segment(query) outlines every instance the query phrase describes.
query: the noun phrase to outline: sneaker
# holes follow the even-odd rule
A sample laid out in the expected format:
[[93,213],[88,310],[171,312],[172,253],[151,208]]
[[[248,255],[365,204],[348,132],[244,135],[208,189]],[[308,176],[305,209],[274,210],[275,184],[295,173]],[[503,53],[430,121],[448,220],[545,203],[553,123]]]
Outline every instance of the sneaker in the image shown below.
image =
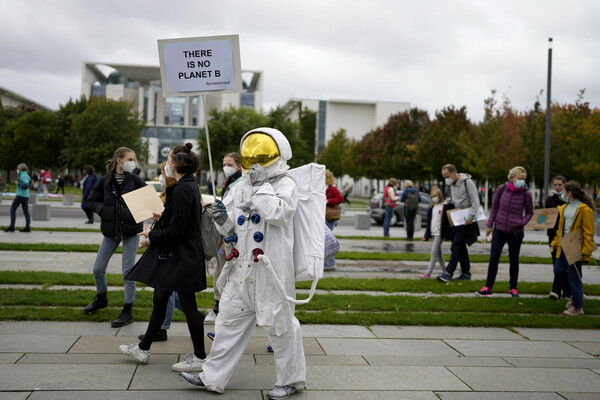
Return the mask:
[[205,317],[204,322],[212,322],[214,323],[216,319],[217,313],[216,315],[213,309],[209,314]]
[[191,353],[187,353],[184,358],[184,360],[178,363],[172,365],[172,370],[180,372],[192,372],[196,371],[197,372],[202,371],[202,365],[205,360],[198,358],[195,354]]
[[102,294],[97,294],[94,301],[83,308],[84,313],[88,314],[92,314],[98,310],[99,309],[106,308],[108,304],[107,296],[106,293],[100,293]]
[[457,280],[471,280],[471,275],[469,274],[460,273],[462,274],[460,276],[455,279]]
[[573,308],[573,302],[571,298],[570,298],[566,304],[565,307],[565,309]]
[[147,363],[149,359],[150,354],[150,350],[145,351],[139,348],[139,343],[128,345],[123,345],[119,346],[120,351],[124,354],[137,360],[142,363]]
[[481,297],[490,297],[493,295],[492,290],[485,286],[481,289],[481,290],[476,292],[476,296],[477,295]]
[[207,337],[213,341],[214,341],[215,337],[215,333],[211,332],[207,332]]
[[271,345],[268,345],[267,350],[268,352],[273,353],[274,353],[274,351]]
[[275,388],[267,394],[267,398],[269,399],[276,400],[282,400],[287,398],[297,390],[294,386],[275,386]]
[[424,274],[419,278],[424,279],[428,279],[430,278],[430,274],[426,273]]
[[[166,341],[167,341],[168,337],[167,332],[166,330],[160,329],[155,336],[153,342]],[[138,336],[138,338],[141,342],[144,339],[145,335],[146,334],[142,334]]]
[[549,295],[549,298],[554,300],[558,300],[560,299],[560,295],[558,293],[551,291]]
[[449,283],[452,278],[448,273],[444,272],[443,274],[438,276],[437,278],[438,280],[447,283],[448,281]]
[[205,388],[204,384],[200,378],[199,374],[192,374],[184,372],[179,373],[179,378],[183,381],[195,387],[200,388]]
[[517,289],[511,289],[510,288],[509,293],[513,298],[517,298],[519,297],[519,293],[518,293]]
[[111,327],[120,327],[124,326],[133,322],[133,318],[132,313],[122,312],[117,319],[113,320],[111,323]]
[[582,308],[577,309],[573,307],[566,309],[563,313],[563,314],[571,316],[584,315],[584,312]]

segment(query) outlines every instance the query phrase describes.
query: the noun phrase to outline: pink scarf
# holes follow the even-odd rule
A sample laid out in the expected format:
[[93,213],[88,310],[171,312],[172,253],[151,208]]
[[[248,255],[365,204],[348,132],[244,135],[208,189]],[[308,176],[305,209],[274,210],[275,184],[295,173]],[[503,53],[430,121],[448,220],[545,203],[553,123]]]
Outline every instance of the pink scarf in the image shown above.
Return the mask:
[[510,191],[514,192],[518,191],[522,191],[524,189],[522,188],[518,188],[514,186],[513,182],[509,181],[508,183],[508,187]]

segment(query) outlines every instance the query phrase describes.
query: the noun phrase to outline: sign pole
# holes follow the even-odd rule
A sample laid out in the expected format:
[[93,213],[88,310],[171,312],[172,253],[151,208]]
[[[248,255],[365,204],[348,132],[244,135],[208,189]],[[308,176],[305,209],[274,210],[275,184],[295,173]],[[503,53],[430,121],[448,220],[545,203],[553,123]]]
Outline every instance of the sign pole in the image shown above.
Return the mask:
[[206,99],[206,95],[202,93],[202,99],[204,114],[204,123],[206,139],[208,155],[209,163],[209,175],[211,179],[211,182],[213,193],[214,202],[216,203],[217,200],[216,195],[216,190],[215,186],[214,173],[212,161],[212,156],[211,152],[209,132],[208,127],[208,119]]

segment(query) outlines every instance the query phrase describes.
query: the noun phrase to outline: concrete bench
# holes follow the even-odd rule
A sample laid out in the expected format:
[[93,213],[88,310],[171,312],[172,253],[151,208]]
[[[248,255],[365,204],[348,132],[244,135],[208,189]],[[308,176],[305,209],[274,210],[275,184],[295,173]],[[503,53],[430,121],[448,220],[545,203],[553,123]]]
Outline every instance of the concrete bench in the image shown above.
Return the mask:
[[73,195],[63,195],[62,200],[62,204],[65,205],[73,205],[73,201],[74,197]]
[[366,214],[359,214],[355,216],[355,229],[364,230],[370,230],[371,224],[371,220],[370,215]]
[[34,204],[33,206],[32,219],[35,220],[50,220],[51,212],[51,205],[49,204]]

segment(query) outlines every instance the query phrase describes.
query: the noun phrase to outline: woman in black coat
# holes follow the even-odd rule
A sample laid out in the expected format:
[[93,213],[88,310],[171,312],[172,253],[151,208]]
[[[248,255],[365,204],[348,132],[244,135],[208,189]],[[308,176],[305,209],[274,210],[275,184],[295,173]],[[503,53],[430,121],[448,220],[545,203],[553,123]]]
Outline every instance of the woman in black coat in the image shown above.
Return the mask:
[[124,307],[118,318],[111,322],[111,327],[120,327],[133,322],[132,307],[135,300],[136,282],[124,278],[135,263],[139,241],[138,233],[142,231],[142,224],[136,222],[122,197],[125,193],[131,192],[146,185],[142,178],[132,172],[136,167],[136,153],[126,147],[120,147],[114,153],[112,159],[108,161],[106,168],[107,174],[99,179],[91,191],[87,199],[87,206],[101,217],[101,230],[103,237],[93,268],[93,272],[97,293],[96,300],[84,307],[84,313],[92,314],[99,309],[107,307],[107,291],[106,270],[111,257],[122,242],[123,246],[122,263],[122,270],[124,286]]
[[173,291],[177,292],[181,306],[186,317],[194,348],[194,354],[189,354],[182,362],[172,365],[175,371],[199,371],[206,356],[204,345],[204,314],[198,311],[194,293],[206,289],[206,275],[200,228],[202,209],[201,196],[193,174],[199,169],[199,157],[193,152],[191,143],[174,147],[169,155],[165,169],[166,175],[177,180],[175,185],[167,188],[164,213],[153,217],[159,220],[151,231],[146,224],[144,231],[140,234],[146,238],[142,242],[143,247],[150,246],[126,278],[147,284],[155,289],[153,299],[154,306],[149,324],[143,340],[139,343],[120,346],[121,352],[145,364],[149,358],[151,345],[164,320],[168,301]]

